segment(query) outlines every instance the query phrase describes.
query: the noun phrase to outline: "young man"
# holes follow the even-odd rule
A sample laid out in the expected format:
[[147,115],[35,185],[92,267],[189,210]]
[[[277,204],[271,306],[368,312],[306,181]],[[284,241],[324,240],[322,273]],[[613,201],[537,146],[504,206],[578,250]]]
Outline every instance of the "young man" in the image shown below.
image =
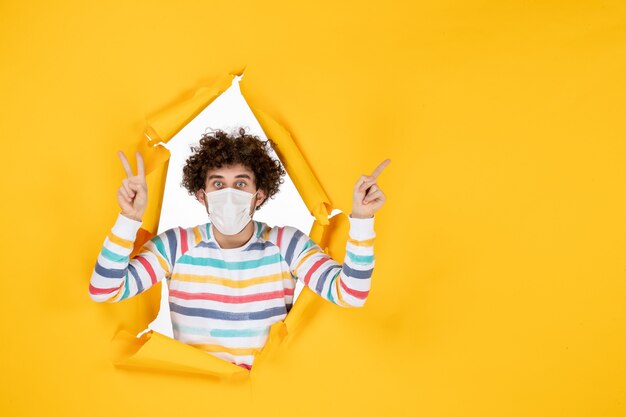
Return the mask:
[[374,262],[373,247],[373,217],[386,200],[375,181],[390,160],[383,161],[370,176],[361,175],[354,188],[349,237],[343,265],[338,264],[304,233],[293,227],[272,227],[252,219],[254,211],[277,192],[285,172],[279,162],[268,155],[269,144],[239,128],[238,137],[219,131],[204,135],[183,169],[183,185],[206,209],[211,222],[191,228],[176,228],[165,231],[147,242],[136,256],[129,259],[148,199],[142,156],[137,152],[137,176],[133,172],[123,152],[119,154],[128,178],[123,180],[117,194],[121,211],[101,250],[90,281],[89,293],[93,300],[101,302],[117,302],[141,293],[165,277],[169,290],[169,300],[174,338],[250,370],[255,354],[265,345],[271,325],[285,318],[292,305],[295,280],[299,279],[322,298],[343,307],[363,307],[368,295]]

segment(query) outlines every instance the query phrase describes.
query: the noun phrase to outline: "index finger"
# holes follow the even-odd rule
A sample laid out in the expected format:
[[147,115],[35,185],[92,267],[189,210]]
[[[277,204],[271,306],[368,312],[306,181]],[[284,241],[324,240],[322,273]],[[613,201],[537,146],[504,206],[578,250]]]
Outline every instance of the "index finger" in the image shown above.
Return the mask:
[[128,178],[132,177],[133,173],[129,163],[126,157],[122,151],[118,151],[118,155],[121,160],[124,169]]
[[384,169],[391,161],[390,159],[386,159],[378,165],[375,169],[372,174],[372,176],[376,178],[377,177],[381,174]]

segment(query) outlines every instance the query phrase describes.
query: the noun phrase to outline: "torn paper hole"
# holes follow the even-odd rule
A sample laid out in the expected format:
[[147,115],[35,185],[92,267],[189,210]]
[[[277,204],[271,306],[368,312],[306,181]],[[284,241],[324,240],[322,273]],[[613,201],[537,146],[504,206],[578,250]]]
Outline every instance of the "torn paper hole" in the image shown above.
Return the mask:
[[[142,244],[157,232],[160,216],[170,152],[163,146],[149,146],[154,142],[169,142],[215,100],[233,84],[231,75],[220,80],[213,85],[196,90],[192,97],[186,99],[149,118],[147,129],[149,140],[140,143],[139,149],[146,154],[146,170],[149,182],[156,195],[155,203],[148,207],[144,219],[144,227],[139,232],[145,235],[136,242],[135,250],[139,250]],[[285,166],[306,206],[315,219],[309,234],[312,240],[319,243],[325,251],[336,259],[344,259],[343,247],[336,246],[347,238],[348,219],[343,213],[330,218],[332,206],[328,197],[294,141],[291,133],[267,113],[256,106],[250,109],[265,132],[276,142]],[[142,338],[130,337],[121,330],[115,335],[112,344],[112,360],[115,365],[172,371],[197,372],[226,376],[241,372],[235,364],[208,355],[207,360],[202,360],[203,356],[188,354],[190,345],[150,330]],[[271,326],[268,340],[256,357],[255,363],[263,363],[273,356],[291,329],[295,330],[309,318],[314,317],[315,304],[321,300],[311,291],[303,291],[291,311],[284,320],[278,321]]]
[[[169,162],[157,234],[173,227],[189,227],[208,222],[205,208],[181,186],[182,170],[186,160],[191,153],[189,146],[197,144],[202,134],[209,129],[221,129],[229,132],[238,127],[244,127],[249,134],[257,135],[262,139],[268,139],[246,102],[239,89],[239,76],[234,79],[231,87],[219,96],[205,109],[165,144],[161,141],[156,145],[161,145],[168,149],[171,155]],[[259,211],[255,212],[254,219],[272,225],[288,225],[293,226],[306,233],[310,231],[314,220],[288,174],[287,174],[278,194],[267,202]],[[160,310],[156,318],[143,333],[151,329],[163,334],[173,337],[168,300],[168,287],[163,284]],[[294,295],[294,303],[301,291],[303,286],[298,280]],[[334,209],[332,216],[340,211]],[[271,156],[277,158],[276,153]]]

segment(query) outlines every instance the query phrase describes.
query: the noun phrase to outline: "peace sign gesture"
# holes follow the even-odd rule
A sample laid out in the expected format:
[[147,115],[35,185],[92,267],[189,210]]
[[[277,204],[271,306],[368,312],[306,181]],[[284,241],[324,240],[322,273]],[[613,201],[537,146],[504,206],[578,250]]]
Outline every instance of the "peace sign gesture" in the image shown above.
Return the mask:
[[371,175],[362,175],[357,182],[354,188],[352,212],[350,216],[354,218],[369,218],[373,217],[374,213],[380,209],[386,200],[385,195],[376,183],[378,177],[387,165],[391,162],[390,159],[386,159],[377,166]]
[[136,151],[137,165],[137,175],[134,175],[131,167],[126,157],[122,151],[117,151],[120,158],[127,177],[122,180],[122,185],[118,190],[117,195],[117,199],[122,211],[122,215],[140,222],[147,206],[147,187],[144,170],[144,164],[143,159],[140,153]]

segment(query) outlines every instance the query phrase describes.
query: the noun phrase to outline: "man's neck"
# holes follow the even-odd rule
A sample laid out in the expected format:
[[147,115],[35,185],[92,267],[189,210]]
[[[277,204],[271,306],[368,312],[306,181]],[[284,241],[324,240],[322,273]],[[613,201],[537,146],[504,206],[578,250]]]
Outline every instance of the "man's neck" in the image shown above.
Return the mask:
[[212,230],[215,238],[220,247],[224,249],[230,249],[242,247],[246,243],[250,240],[254,232],[254,221],[250,221],[242,231],[234,235],[225,235],[221,233],[212,225]]

